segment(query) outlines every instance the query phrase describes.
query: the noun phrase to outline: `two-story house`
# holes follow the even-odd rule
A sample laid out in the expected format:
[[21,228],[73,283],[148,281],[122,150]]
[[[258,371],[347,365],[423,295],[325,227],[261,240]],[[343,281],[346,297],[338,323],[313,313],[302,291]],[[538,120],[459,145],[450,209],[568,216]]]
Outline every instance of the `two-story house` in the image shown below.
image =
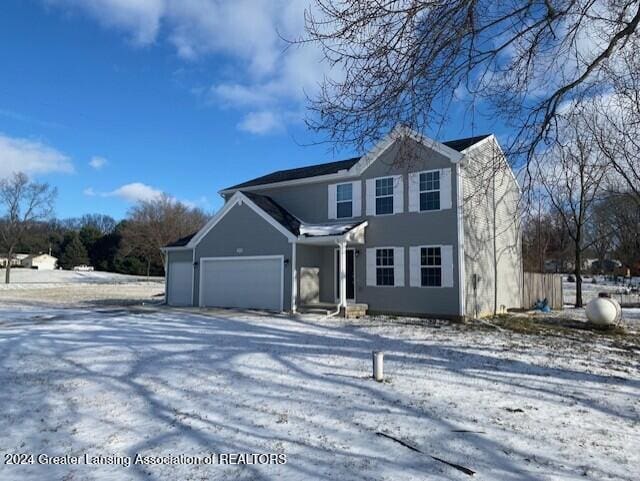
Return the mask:
[[494,136],[488,135],[440,143],[403,128],[397,128],[363,157],[276,172],[221,190],[225,204],[200,231],[166,247],[166,296],[169,305],[294,311],[302,305],[331,303],[340,308],[355,303],[367,305],[369,312],[455,318],[482,315],[521,305],[521,255],[517,208],[519,187]]

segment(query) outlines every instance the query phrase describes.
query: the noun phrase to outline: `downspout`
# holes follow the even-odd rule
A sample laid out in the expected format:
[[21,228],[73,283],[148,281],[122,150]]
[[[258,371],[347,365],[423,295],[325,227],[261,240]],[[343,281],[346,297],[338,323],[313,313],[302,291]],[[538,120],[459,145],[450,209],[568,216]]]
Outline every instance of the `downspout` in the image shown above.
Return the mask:
[[297,248],[297,244],[294,240],[292,243],[292,263],[291,261],[292,269],[292,276],[291,299],[291,308],[292,314],[296,315],[297,307],[297,297],[298,293],[297,278],[297,263],[296,256]]

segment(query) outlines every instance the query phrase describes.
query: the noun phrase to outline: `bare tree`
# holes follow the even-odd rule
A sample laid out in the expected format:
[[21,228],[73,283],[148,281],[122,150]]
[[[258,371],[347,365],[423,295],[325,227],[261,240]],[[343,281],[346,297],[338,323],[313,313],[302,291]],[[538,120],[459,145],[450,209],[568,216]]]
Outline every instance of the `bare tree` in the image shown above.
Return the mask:
[[352,144],[361,150],[400,123],[420,132],[433,131],[446,120],[452,102],[463,102],[473,117],[479,111],[501,119],[517,130],[511,153],[525,153],[530,160],[541,142],[552,143],[557,140],[563,118],[559,114],[578,107],[582,100],[603,94],[626,73],[625,59],[631,59],[639,49],[640,2],[623,0],[537,0],[525,2],[452,0],[444,2],[433,0],[317,0],[305,14],[307,35],[299,41],[319,44],[327,61],[339,74],[324,80],[318,95],[310,100],[311,115],[307,122],[312,129],[326,133],[332,142]]
[[0,203],[5,211],[0,223],[0,240],[7,253],[8,260],[5,275],[5,283],[10,283],[11,263],[16,248],[31,228],[38,222],[49,218],[53,211],[54,202],[58,191],[45,183],[30,182],[27,176],[23,173],[16,173],[9,178],[0,180]]
[[574,122],[570,127],[564,130],[567,140],[565,144],[550,150],[543,155],[535,159],[536,178],[554,210],[559,216],[573,244],[574,262],[574,271],[576,278],[576,294],[575,307],[582,307],[582,264],[584,251],[591,246],[593,241],[586,241],[586,227],[590,221],[596,203],[602,194],[602,189],[609,167],[598,150],[593,148],[593,140],[583,134],[583,125]]
[[152,262],[164,266],[163,254],[160,249],[171,242],[195,232],[201,228],[207,220],[207,215],[200,209],[191,208],[165,194],[164,194],[155,199],[140,202],[130,210],[127,220],[122,229],[122,250],[125,255],[135,254],[144,259],[147,267],[146,273],[149,277]]

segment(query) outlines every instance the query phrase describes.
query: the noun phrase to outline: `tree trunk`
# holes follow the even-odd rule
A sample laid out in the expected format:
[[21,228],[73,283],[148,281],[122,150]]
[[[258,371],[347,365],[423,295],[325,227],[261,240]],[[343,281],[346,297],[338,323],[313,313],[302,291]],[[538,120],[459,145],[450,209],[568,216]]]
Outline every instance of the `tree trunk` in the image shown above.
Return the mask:
[[150,274],[150,266],[151,262],[150,259],[147,259],[147,270],[146,274],[147,280],[149,280]]
[[10,247],[9,250],[7,257],[7,264],[5,274],[5,284],[9,284],[10,282],[11,264],[13,256],[13,247]]
[[582,265],[581,267],[582,253],[578,242],[576,242],[575,265],[574,271],[576,279],[576,292],[575,307],[580,309],[583,305],[582,292]]

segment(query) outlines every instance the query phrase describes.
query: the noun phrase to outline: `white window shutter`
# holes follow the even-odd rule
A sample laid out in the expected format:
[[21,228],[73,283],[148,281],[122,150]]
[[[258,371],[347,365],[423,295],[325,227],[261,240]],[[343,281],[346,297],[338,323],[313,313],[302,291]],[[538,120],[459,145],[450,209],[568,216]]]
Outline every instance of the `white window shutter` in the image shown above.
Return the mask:
[[393,213],[396,214],[404,212],[404,203],[403,205],[404,196],[403,175],[397,175],[393,177]]
[[410,287],[421,287],[421,277],[420,254],[420,247],[414,246],[409,248],[410,252]]
[[405,284],[405,279],[404,256],[404,247],[394,247],[394,286],[399,287],[403,287]]
[[452,206],[451,183],[451,168],[440,169],[440,209],[450,209]]
[[366,179],[366,215],[370,216],[375,215],[375,179]]
[[453,287],[453,254],[451,245],[445,245],[441,247],[441,252],[442,274],[442,287]]
[[376,248],[366,248],[366,282],[367,286],[376,286]]
[[328,219],[337,219],[337,184],[329,184],[328,187]]
[[352,194],[353,198],[352,209],[352,216],[357,217],[361,216],[361,204],[362,200],[361,187],[362,183],[359,179],[358,181],[352,182]]
[[408,208],[409,212],[418,212],[420,204],[419,197],[419,173],[409,173],[408,176]]

